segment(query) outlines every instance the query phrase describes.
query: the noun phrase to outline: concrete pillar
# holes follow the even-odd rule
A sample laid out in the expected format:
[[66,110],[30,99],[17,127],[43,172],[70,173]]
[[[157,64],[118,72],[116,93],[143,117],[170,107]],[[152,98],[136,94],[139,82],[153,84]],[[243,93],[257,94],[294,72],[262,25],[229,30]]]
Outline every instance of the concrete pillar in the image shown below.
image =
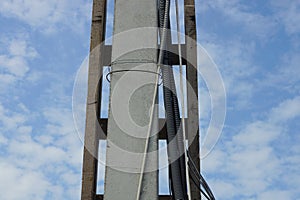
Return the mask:
[[[156,97],[155,90],[155,86],[157,66],[157,29],[141,29],[133,31],[128,31],[136,28],[149,27],[157,27],[157,0],[115,0],[114,35],[117,37],[113,39],[112,52],[112,72],[110,76],[111,84],[107,139],[107,149],[104,200],[114,200],[118,199],[127,200],[132,200],[136,199],[139,192],[139,184],[147,134],[149,129],[150,115],[153,104],[153,101]],[[157,135],[153,135],[156,131],[158,123],[157,110],[155,108],[149,144],[148,152],[152,151],[151,155],[146,155],[146,171],[151,170],[143,175],[141,187],[141,194],[139,198],[140,200],[158,199],[158,172],[152,169],[158,169],[158,157],[155,151],[158,147],[158,139]],[[122,53],[127,50],[126,54]]]
[[82,173],[82,183],[81,200],[94,200],[96,197],[97,175],[98,160],[97,159],[98,155],[99,137],[98,135],[100,131],[100,129],[97,117],[99,117],[99,111],[101,95],[100,90],[101,92],[101,85],[98,85],[101,75],[102,69],[102,65],[100,61],[101,55],[100,43],[102,42],[104,38],[105,14],[106,0],[93,0],[93,7],[91,33],[90,54],[89,61],[88,84],[88,91],[86,111],[86,122],[84,144],[83,166]]
[[[187,88],[188,99],[187,100],[188,117],[187,122],[188,134],[189,152],[191,157],[195,163],[200,172],[200,156],[199,158],[200,153],[199,144],[200,146],[199,139],[199,111],[198,101],[195,101],[191,98],[189,98],[189,94],[196,94],[198,98],[198,79],[197,74],[198,76],[197,67],[197,42],[196,44],[197,38],[196,26],[195,5],[195,0],[184,0],[185,24],[185,34],[191,39],[186,39],[186,58],[188,62],[186,66],[187,66],[187,80],[191,86]],[[200,200],[201,198],[200,192],[195,184],[190,180],[191,194],[192,200]]]

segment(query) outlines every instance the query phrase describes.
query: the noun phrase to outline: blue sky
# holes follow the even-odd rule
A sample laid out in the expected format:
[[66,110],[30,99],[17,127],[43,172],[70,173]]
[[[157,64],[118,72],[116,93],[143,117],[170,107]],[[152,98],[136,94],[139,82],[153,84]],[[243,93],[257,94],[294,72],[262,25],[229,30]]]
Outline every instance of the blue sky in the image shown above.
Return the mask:
[[[249,1],[227,0],[214,0],[210,1],[196,0],[198,42],[206,49],[217,65],[224,80],[227,97],[227,115],[222,135],[212,152],[202,160],[202,171],[218,199],[260,199],[264,200],[279,199],[300,199],[300,138],[299,134],[300,104],[300,2],[296,0]],[[92,1],[74,0],[53,0],[49,1],[27,0],[23,1],[1,0],[0,5],[0,179],[0,199],[10,200],[19,199],[80,199],[80,191],[82,155],[82,143],[77,134],[73,120],[72,109],[72,93],[76,73],[89,51],[91,8]],[[205,131],[205,126],[210,117],[210,100],[205,85],[200,85],[201,130]]]

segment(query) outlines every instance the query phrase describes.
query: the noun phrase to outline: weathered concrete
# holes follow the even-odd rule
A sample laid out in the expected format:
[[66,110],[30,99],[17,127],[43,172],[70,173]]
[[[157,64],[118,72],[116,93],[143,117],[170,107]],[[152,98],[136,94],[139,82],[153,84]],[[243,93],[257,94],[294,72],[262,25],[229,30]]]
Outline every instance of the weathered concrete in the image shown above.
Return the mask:
[[[107,199],[105,200],[124,199],[135,199],[136,196],[139,174],[135,173],[128,173],[128,171],[139,171],[142,157],[138,156],[128,164],[129,159],[118,151],[114,151],[114,144],[127,151],[140,153],[144,151],[145,138],[135,138],[140,132],[126,134],[126,131],[119,128],[117,122],[111,118],[108,123],[101,119],[100,124],[106,133],[107,125],[108,131],[107,162],[105,188],[106,193],[105,197],[96,194],[97,174],[97,162],[100,127],[97,119],[100,106],[101,92],[101,83],[98,84],[101,74],[103,65],[108,65],[118,57],[118,47],[133,43],[141,43],[136,45],[143,45],[156,47],[157,43],[157,33],[147,33],[128,38],[124,41],[114,41],[114,47],[104,45],[104,49],[96,48],[104,39],[105,15],[106,0],[93,0],[93,10],[90,48],[92,52],[90,56],[89,71],[85,141],[82,181],[82,200]],[[114,34],[119,33],[132,28],[137,28],[145,26],[157,26],[157,18],[156,1],[142,0],[114,0],[116,1]],[[142,126],[149,122],[149,111],[153,94],[153,88],[150,84],[137,90],[130,100],[131,116],[134,122]],[[196,165],[200,168],[199,149],[199,125],[198,102],[195,102],[188,98],[188,113],[187,126],[189,142],[189,151]],[[141,199],[158,199],[157,175],[157,171],[145,174],[143,180]],[[194,0],[185,0],[185,27],[186,35],[196,40],[195,4]],[[116,88],[121,78],[123,82],[130,82],[133,87],[136,80],[148,80],[153,82],[155,75],[144,74],[139,72],[130,72],[124,77],[125,73],[116,73],[112,75],[112,88]],[[182,45],[183,56],[193,63],[197,63],[197,44],[186,39],[187,43]],[[146,51],[132,52],[127,55],[122,56],[120,60],[130,60],[143,59],[156,61],[156,51]],[[197,70],[187,62],[187,78],[192,87],[187,89],[188,94],[194,93],[198,94]],[[129,64],[131,63],[113,63],[113,70],[124,69],[130,69],[142,63]],[[200,199],[200,193],[193,183],[190,183],[192,191],[192,200]],[[157,149],[157,136],[152,136],[150,140],[149,152]],[[156,68],[156,64],[145,63],[138,69],[146,69],[154,72]],[[157,165],[157,156],[152,156],[147,158],[146,165]],[[178,65],[178,56],[171,54],[170,61],[172,65]],[[165,130],[160,131],[160,139],[165,138]],[[141,108],[139,113],[132,110],[135,106]],[[169,47],[175,47],[173,52],[177,52],[177,45],[170,44]],[[152,128],[156,129],[158,119],[156,120]],[[159,199],[168,199],[168,196],[160,196]],[[139,136],[145,136],[146,132],[144,130]],[[160,124],[164,124],[164,120],[160,120]],[[110,118],[112,115],[110,108]],[[119,108],[118,112],[123,112]],[[118,97],[122,100],[123,96]],[[123,167],[124,171],[120,171]]]
[[[168,51],[170,51],[169,58],[169,64],[172,65],[179,65],[179,56],[177,55],[178,53],[178,45],[176,44],[170,44],[172,43],[168,44]],[[103,47],[103,51],[101,55],[101,59],[103,63],[104,66],[109,66],[111,65],[112,47],[111,45],[104,45]],[[183,65],[186,65],[186,59],[185,61],[186,55],[186,48],[185,44],[181,44],[182,55],[183,61]]]
[[[198,79],[197,74],[198,76],[197,67],[197,45],[196,41],[197,41],[195,8],[195,4],[194,0],[184,0],[185,22],[185,32],[186,36],[187,36],[195,41],[187,40],[186,38],[186,53],[188,62],[187,67],[187,80],[192,87],[187,87],[188,100],[187,98],[188,117],[187,122],[188,134],[189,152],[199,171],[200,171],[200,159],[199,154],[200,156],[199,145],[200,145],[199,140],[199,108],[198,101],[195,101],[189,98],[189,94],[195,93],[198,98]],[[192,200],[197,200],[201,199],[200,191],[198,189],[190,179],[191,193]],[[193,65],[190,64],[193,63]]]
[[[162,200],[170,200],[173,198],[169,195],[159,195],[159,198],[157,199]],[[94,200],[103,200],[104,196],[103,198],[103,195],[97,195],[96,199]]]
[[92,19],[91,34],[90,52],[89,62],[88,85],[88,91],[86,111],[86,122],[84,144],[83,166],[82,177],[82,191],[81,200],[94,200],[96,197],[97,173],[97,162],[99,141],[98,137],[99,129],[99,124],[97,118],[99,115],[100,100],[101,98],[99,91],[101,91],[101,85],[102,84],[98,85],[102,70],[102,66],[100,61],[101,53],[99,45],[104,39],[105,14],[106,0],[93,0],[93,7]]
[[[140,32],[135,31],[120,38],[114,38],[112,48],[112,69],[111,80],[110,103],[108,123],[105,185],[104,200],[133,200],[137,198],[143,158],[150,118],[149,114],[156,96],[155,91],[155,82],[158,75],[154,74],[157,70],[156,60],[157,58],[157,30],[153,29]],[[145,27],[157,27],[157,8],[156,1],[142,0],[115,0],[114,35],[123,33],[131,29]],[[157,171],[143,173],[141,192],[139,198],[140,200],[158,199],[158,175]],[[150,166],[158,167],[158,156],[156,152],[151,155],[146,157],[146,170]],[[148,152],[155,151],[158,147],[158,139],[157,135],[152,135],[149,140],[149,145]],[[156,108],[155,110],[151,133],[157,129],[158,121]],[[129,49],[127,54],[121,55],[121,51]],[[133,51],[129,50],[134,46],[140,49]],[[136,71],[131,70],[146,70],[154,73]],[[153,49],[142,49],[145,47],[150,47]],[[115,72],[118,70],[129,70],[123,71]]]
[[[159,140],[164,140],[168,139],[166,137],[167,132],[166,125],[166,119],[161,118],[157,119],[159,120],[159,124],[158,128],[159,132],[158,134]],[[100,140],[106,140],[107,130],[107,121],[109,120],[105,119],[101,119],[99,120],[101,128],[103,132],[104,133],[100,135]],[[186,132],[188,131],[186,125]],[[187,120],[187,119],[188,118],[184,119]]]

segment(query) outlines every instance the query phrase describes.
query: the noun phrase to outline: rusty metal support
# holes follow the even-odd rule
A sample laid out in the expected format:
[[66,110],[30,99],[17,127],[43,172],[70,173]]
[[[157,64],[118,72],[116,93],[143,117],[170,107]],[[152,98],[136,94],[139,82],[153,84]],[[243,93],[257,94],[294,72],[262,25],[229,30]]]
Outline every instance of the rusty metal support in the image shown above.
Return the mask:
[[[188,62],[187,65],[187,81],[192,86],[187,88],[187,94],[195,93],[198,100],[198,79],[197,74],[198,76],[197,69],[197,44],[196,23],[195,8],[195,4],[194,0],[184,0],[184,9],[185,15],[184,16],[185,23],[185,35],[191,39],[186,39],[186,53]],[[198,101],[194,102],[191,98],[188,98],[187,101],[188,117],[187,122],[188,134],[189,152],[199,171],[200,171],[200,156],[199,158],[200,153],[199,144],[200,146],[199,139],[199,108]],[[201,199],[200,191],[198,189],[190,179],[191,192],[192,200],[197,200]]]
[[93,6],[91,32],[90,52],[89,61],[88,84],[88,91],[86,111],[86,122],[84,144],[83,164],[82,175],[82,183],[81,200],[94,200],[96,197],[97,175],[98,161],[99,135],[98,137],[99,127],[98,118],[100,109],[101,97],[101,90],[102,86],[101,82],[99,82],[102,71],[101,56],[101,52],[100,43],[104,40],[105,28],[106,0],[93,0]]

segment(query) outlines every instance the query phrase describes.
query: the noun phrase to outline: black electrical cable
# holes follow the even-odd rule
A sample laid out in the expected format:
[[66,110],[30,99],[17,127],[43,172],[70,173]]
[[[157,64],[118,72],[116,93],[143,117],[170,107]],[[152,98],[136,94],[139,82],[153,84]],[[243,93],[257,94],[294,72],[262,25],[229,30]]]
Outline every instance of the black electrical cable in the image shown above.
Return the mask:
[[[176,134],[178,131],[180,126],[180,122],[175,123],[178,117],[180,120],[178,104],[176,97],[176,93],[174,94],[172,90],[175,86],[172,67],[168,64],[168,52],[164,50],[164,51],[159,53],[163,53],[163,63],[159,63],[162,67],[163,84],[165,108],[166,112],[167,130],[168,155],[170,163],[170,170],[171,183],[172,195],[175,200],[183,200],[187,199],[186,183],[182,181],[185,180],[185,165],[181,164],[180,154],[178,145],[180,144],[176,139]],[[170,0],[159,0],[159,21],[161,41],[168,41],[170,38],[170,32],[165,28],[170,24],[169,19]],[[163,42],[161,42],[161,50],[165,47]],[[181,142],[183,145],[183,140]]]
[[[188,152],[189,161],[188,165],[189,163],[190,172],[194,172],[193,173],[199,182],[200,183],[196,185],[199,186],[201,189],[201,185],[203,187],[205,191],[208,195],[211,198],[208,200],[215,200],[215,198],[209,186],[205,180],[196,167],[196,166]],[[191,174],[190,174],[191,176],[193,175]]]
[[[185,158],[184,151],[183,131],[183,127],[181,125],[181,121],[179,107],[177,95],[176,90],[175,82],[174,77],[173,70],[171,70],[170,75],[170,80],[172,95],[174,118],[175,120],[177,145],[178,145],[179,157],[180,167],[181,173],[182,185],[185,186],[187,185],[186,178]],[[187,199],[187,191],[188,190],[184,189],[184,195]]]
[[[209,200],[215,200],[214,196],[210,193],[209,193],[208,189],[201,184],[201,182],[196,176],[190,175],[191,179],[192,177],[193,182],[204,196]],[[204,192],[201,187],[201,185],[204,189]],[[196,177],[197,181],[195,179]]]
[[[170,164],[169,169],[169,175],[171,188],[171,192],[173,200],[187,200],[187,189],[185,161],[184,150],[184,145],[182,129],[180,115],[173,70],[169,63],[169,54],[166,50],[162,50],[166,47],[164,42],[169,42],[170,38],[170,32],[166,32],[170,25],[169,18],[170,0],[159,0],[159,22],[161,41],[161,47],[160,58],[163,55],[162,59],[159,58],[160,62],[163,80],[163,88],[165,108],[166,112],[167,130],[168,156]],[[188,154],[189,158],[188,168],[191,173],[189,175],[200,191],[208,200],[215,200],[214,196],[207,183],[202,176],[196,167],[193,161]],[[202,190],[201,186],[203,187],[205,191]]]
[[199,185],[203,187],[206,192],[209,196],[211,200],[214,200],[215,198],[213,194],[208,185],[204,179],[201,175],[199,177],[199,173],[198,175],[194,170],[190,168],[193,173],[197,179],[199,183]]
[[190,176],[193,182],[200,191],[205,197],[207,200],[210,200],[210,197],[201,189],[200,184],[197,183],[193,176]]
[[[166,113],[168,113],[166,119],[167,117],[167,129],[168,135],[167,133],[168,153],[169,161],[171,161],[170,168],[171,186],[172,192],[172,196],[175,200],[179,199],[183,199],[182,193],[182,188],[180,178],[180,170],[180,166],[178,160],[175,160],[178,158],[177,151],[176,152],[177,147],[176,143],[172,142],[171,142],[175,137],[175,128],[173,124],[174,120],[173,118],[173,114],[169,113],[173,113],[172,109],[173,109],[172,105],[169,101],[165,101]],[[169,72],[167,67],[162,67],[163,80],[164,90],[164,99],[171,99],[171,91],[169,91],[170,85],[168,77]],[[160,24],[163,24],[165,9],[165,2],[160,2],[160,6],[161,8],[163,4],[163,9],[160,9]],[[163,64],[167,64],[167,58],[165,50],[163,53],[164,55]],[[164,26],[161,31],[161,40],[162,40],[163,35],[162,31],[164,31]],[[163,46],[162,41],[161,43]]]
[[181,173],[179,155],[177,143],[177,141],[175,141],[176,133],[176,128],[174,123],[173,108],[171,98],[172,98],[171,91],[167,88],[169,88],[168,80],[167,76],[170,69],[169,67],[165,67],[162,69],[163,73],[164,95],[166,111],[167,129],[168,154],[170,165],[171,186],[173,195],[176,200],[179,199],[185,199],[184,197],[183,186],[184,188],[181,178]]
[[[174,198],[173,192],[174,188],[173,190],[172,179],[172,174],[171,165],[169,165],[169,171],[168,169],[169,175],[169,193],[172,200],[176,200]],[[168,151],[170,150],[168,149],[167,149]]]
[[[203,195],[209,200],[214,200],[214,197],[206,190],[208,189],[202,186],[204,185],[201,184],[202,182],[197,175],[193,169],[189,167],[190,170],[193,174],[190,173],[190,177],[191,177],[193,182]],[[204,188],[204,192],[201,187],[201,186]],[[195,180],[196,179],[198,180]]]

